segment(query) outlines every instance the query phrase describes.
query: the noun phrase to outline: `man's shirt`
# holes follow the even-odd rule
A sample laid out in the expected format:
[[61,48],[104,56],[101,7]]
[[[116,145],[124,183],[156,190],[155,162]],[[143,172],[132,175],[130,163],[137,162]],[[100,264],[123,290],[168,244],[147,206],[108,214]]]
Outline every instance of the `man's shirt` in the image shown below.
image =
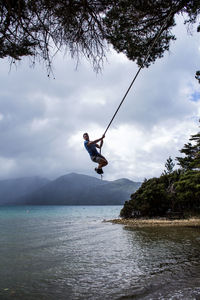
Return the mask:
[[90,146],[87,145],[89,141],[84,141],[84,145],[86,149],[91,157],[94,156],[100,155],[99,154],[96,148],[96,145],[94,144],[88,145]]

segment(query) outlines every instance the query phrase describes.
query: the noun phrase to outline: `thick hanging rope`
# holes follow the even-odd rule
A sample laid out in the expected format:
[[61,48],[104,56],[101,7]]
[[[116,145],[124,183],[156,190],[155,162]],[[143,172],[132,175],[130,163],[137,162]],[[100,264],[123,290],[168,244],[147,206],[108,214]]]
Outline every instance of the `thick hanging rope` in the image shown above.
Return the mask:
[[144,60],[142,64],[136,73],[136,74],[133,79],[127,90],[118,107],[109,123],[104,133],[104,135],[105,135],[112,123],[120,108],[127,96],[130,90],[139,74],[144,65],[148,59],[152,50],[156,43],[158,39],[162,33],[165,27],[173,12],[173,10],[171,10],[169,14],[166,18],[162,26],[154,40],[152,44],[149,48]]

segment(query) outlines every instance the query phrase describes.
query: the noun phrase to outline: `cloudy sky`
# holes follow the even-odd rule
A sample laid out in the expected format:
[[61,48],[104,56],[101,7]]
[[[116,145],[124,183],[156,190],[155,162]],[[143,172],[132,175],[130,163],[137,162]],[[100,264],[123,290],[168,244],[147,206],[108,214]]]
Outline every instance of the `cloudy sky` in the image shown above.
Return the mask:
[[[76,62],[60,53],[54,61],[54,71],[55,79],[48,78],[45,68],[39,64],[34,68],[30,67],[29,61],[25,59],[15,68],[10,69],[10,65],[6,59],[0,61],[0,133],[1,137],[0,158],[0,179],[13,178],[36,175],[52,179],[70,172],[75,172],[98,177],[94,170],[95,164],[90,160],[89,156],[83,146],[82,134],[87,131],[90,135],[91,140],[98,138],[102,135],[137,70],[136,64],[130,61],[123,54],[118,54],[111,50],[100,74],[96,74],[89,63],[83,59],[76,70]],[[125,177],[135,181],[140,181],[155,176],[159,176],[163,172],[166,159],[170,156],[174,158],[180,155],[179,151],[188,140],[190,135],[198,132],[200,113],[200,86],[194,77],[196,70],[200,69],[200,34],[196,33],[196,26],[192,35],[188,33],[186,27],[182,25],[183,20],[179,18],[175,33],[178,40],[171,44],[170,52],[149,68],[142,71],[106,135],[102,154],[108,159],[109,164],[105,169],[105,180],[113,180]]]

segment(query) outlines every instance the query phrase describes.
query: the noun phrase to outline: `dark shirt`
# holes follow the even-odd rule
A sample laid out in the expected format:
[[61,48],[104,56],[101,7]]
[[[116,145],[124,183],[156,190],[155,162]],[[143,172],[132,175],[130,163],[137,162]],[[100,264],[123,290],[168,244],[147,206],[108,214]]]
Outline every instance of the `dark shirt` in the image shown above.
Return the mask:
[[96,148],[96,145],[94,144],[88,145],[90,146],[87,145],[89,141],[84,141],[84,145],[86,149],[91,157],[96,156],[100,155],[99,154],[99,153]]

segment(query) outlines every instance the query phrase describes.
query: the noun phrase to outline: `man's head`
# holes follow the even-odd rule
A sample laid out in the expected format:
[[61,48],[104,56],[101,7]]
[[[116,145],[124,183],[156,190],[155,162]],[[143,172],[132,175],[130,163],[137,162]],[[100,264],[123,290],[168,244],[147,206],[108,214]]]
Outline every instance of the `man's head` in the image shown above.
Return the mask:
[[88,141],[89,140],[89,136],[88,133],[84,133],[83,136],[84,140]]

